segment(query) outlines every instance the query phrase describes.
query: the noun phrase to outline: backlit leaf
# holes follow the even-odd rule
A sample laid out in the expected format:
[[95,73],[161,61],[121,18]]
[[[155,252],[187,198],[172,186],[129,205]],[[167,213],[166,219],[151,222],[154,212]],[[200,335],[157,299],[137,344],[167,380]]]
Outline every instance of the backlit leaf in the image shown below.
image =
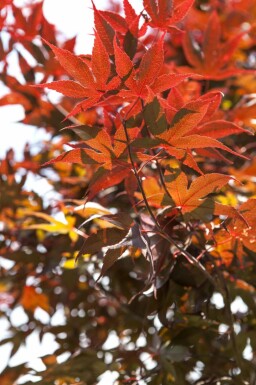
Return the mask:
[[125,76],[130,75],[133,69],[133,64],[131,60],[127,54],[120,48],[117,42],[116,37],[114,40],[115,64],[116,68],[116,70],[118,75],[122,78],[127,77]]
[[132,34],[136,36],[138,31],[138,28],[139,18],[136,13],[132,6],[130,4],[128,0],[123,0],[124,9],[127,22],[129,29],[132,33]]
[[102,13],[98,11],[93,2],[92,1],[93,6],[94,16],[94,21],[97,33],[98,33],[101,40],[107,52],[111,55],[113,54],[113,42],[115,33],[113,29],[110,24],[106,21],[102,15]]
[[93,76],[87,64],[81,59],[79,57],[68,51],[55,46],[47,42],[50,47],[54,53],[59,62],[68,73],[78,81],[86,88],[94,88],[95,84]]
[[164,57],[163,44],[163,38],[161,38],[158,42],[151,46],[148,50],[144,55],[141,61],[139,69],[139,73],[138,84],[140,88],[141,89],[142,89],[147,85],[149,85],[156,79],[163,64]]
[[190,212],[195,209],[201,205],[204,198],[210,193],[218,191],[222,187],[228,183],[232,178],[232,177],[225,175],[214,173],[201,176],[197,178],[191,183],[190,187],[188,187],[188,180],[186,175],[182,172],[177,175],[168,175],[166,184],[169,192],[177,206],[181,209],[182,213]]
[[84,150],[85,149],[74,149],[69,151],[68,151],[49,161],[43,164],[42,166],[47,166],[53,164],[57,162],[73,163],[86,164],[92,164],[104,162],[105,159],[102,154],[99,154],[92,150],[88,149]]
[[95,33],[95,39],[92,54],[92,70],[95,77],[100,88],[104,88],[104,86],[107,82],[108,79],[110,75],[110,65],[109,56],[107,51],[104,45],[101,40],[100,36],[96,31]]
[[49,83],[39,84],[36,86],[38,87],[51,89],[61,93],[64,95],[75,98],[82,98],[87,97],[91,95],[91,91],[83,87],[79,84],[73,81],[68,80],[65,80],[61,81],[57,81]]
[[36,287],[30,286],[25,286],[23,290],[20,302],[24,309],[28,311],[33,312],[39,307],[46,311],[47,312],[49,312],[50,308],[49,301],[48,297],[44,294],[42,293],[38,293],[35,288]]

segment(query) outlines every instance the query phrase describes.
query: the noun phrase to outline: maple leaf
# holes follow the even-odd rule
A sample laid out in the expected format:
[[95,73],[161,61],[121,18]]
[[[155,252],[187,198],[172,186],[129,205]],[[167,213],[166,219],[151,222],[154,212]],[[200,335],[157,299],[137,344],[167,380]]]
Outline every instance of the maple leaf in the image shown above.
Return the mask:
[[48,88],[56,91],[66,96],[76,98],[85,98],[89,97],[91,94],[91,90],[82,86],[78,83],[71,80],[61,80],[59,81],[54,81],[50,83],[44,83],[36,85],[36,87],[44,88]]
[[126,18],[128,28],[134,36],[136,36],[138,35],[139,23],[140,16],[137,15],[135,11],[131,5],[128,0],[123,0],[123,4],[125,13],[125,20]]
[[194,2],[194,0],[185,0],[181,1],[177,0],[163,0],[159,1],[155,0],[144,0],[143,3],[145,9],[150,17],[149,25],[154,28],[158,28],[160,29],[167,30],[172,27],[176,27],[176,24],[182,20],[186,15]]
[[[121,48],[116,39],[114,41],[114,48],[116,72],[123,81],[126,88],[121,89],[118,94],[118,95],[131,103],[136,103],[140,97],[140,99],[149,102],[157,95],[171,88],[176,86],[191,75],[189,73],[185,74],[169,73],[162,73],[161,74],[164,62],[164,51],[163,47],[164,39],[163,35],[158,41],[151,45],[143,56],[138,69],[136,70],[132,61],[125,51]],[[132,113],[135,114],[135,108]]]
[[[230,116],[234,121],[244,125],[244,127],[250,128],[253,132],[256,132],[256,122],[255,118],[256,114],[256,109],[255,96],[252,92],[251,94],[247,95],[244,96],[239,102],[231,111],[230,109]],[[254,85],[254,79],[249,78],[253,87]]]
[[183,163],[201,173],[201,172],[192,156],[191,149],[198,150],[208,148],[220,149],[241,157],[243,156],[230,149],[226,146],[217,140],[217,138],[221,138],[233,133],[240,133],[245,131],[241,128],[231,123],[222,123],[222,121],[214,121],[207,123],[207,119],[211,117],[219,103],[221,96],[219,92],[211,92],[206,94],[195,101],[190,102],[184,105],[174,116],[168,129],[164,130],[162,133],[152,132],[156,138],[161,139],[161,146],[171,155],[179,159],[183,159]]
[[[91,58],[91,68],[79,57],[66,50],[57,47],[47,42],[62,66],[76,81],[68,80],[60,80],[49,83],[44,83],[36,86],[38,87],[51,89],[70,97],[79,98],[85,98],[85,100],[77,104],[66,118],[97,105],[97,103],[108,103],[108,97],[111,101],[111,93],[119,91],[119,97],[124,97],[131,102],[138,97],[144,98],[149,94],[148,87],[150,87],[151,92],[155,95],[175,86],[191,75],[187,74],[166,73],[158,76],[164,64],[163,35],[157,42],[151,46],[143,56],[138,70],[135,70],[129,55],[118,46],[116,39],[112,39],[112,32],[107,38],[103,39],[105,35],[107,24],[94,6],[95,20],[96,26],[94,46]],[[115,55],[115,61],[117,76],[111,76],[111,68],[109,54],[113,52],[109,45],[110,41]],[[125,85],[128,89],[119,90],[120,78],[124,80]]]
[[[194,72],[201,75],[206,79],[221,80],[233,76],[245,73],[250,73],[250,70],[241,69],[235,66],[232,57],[245,32],[243,32],[233,37],[229,40],[223,43],[222,38],[222,30],[218,14],[214,11],[210,17],[206,28],[203,35],[203,40],[201,44],[196,40],[194,34],[188,29],[184,35],[183,46],[185,55]],[[190,67],[179,67],[179,71],[189,71]]]
[[65,152],[54,158],[42,164],[42,167],[47,166],[53,164],[57,162],[72,163],[77,163],[82,165],[87,164],[98,164],[102,163],[106,160],[105,159],[103,155],[98,153],[95,151],[89,149],[85,149],[77,148],[78,149],[73,149]]
[[92,73],[85,61],[84,61],[76,55],[72,53],[67,50],[57,47],[50,43],[45,41],[46,44],[51,48],[57,59],[61,65],[68,73],[70,75],[76,80],[84,87],[88,89],[93,89],[95,85],[95,81]]
[[105,88],[109,78],[111,71],[111,67],[109,57],[109,55],[106,48],[96,30],[95,33],[95,39],[92,54],[92,71],[96,80],[97,88],[99,89],[103,89]]
[[125,51],[121,49],[117,41],[117,40],[116,36],[114,40],[114,45],[115,63],[116,71],[120,78],[125,78],[129,77],[130,79],[128,85],[129,83],[132,87],[136,87],[134,66],[132,61],[128,55]]
[[96,254],[100,252],[102,246],[103,247],[107,247],[119,244],[121,242],[124,240],[128,233],[129,229],[120,229],[118,228],[115,227],[111,228],[107,228],[101,229],[96,233],[91,235],[85,240],[83,245],[78,256],[78,257],[83,254]]
[[[235,249],[237,253],[237,249],[235,243],[230,236],[226,230],[223,229],[216,234],[210,234],[209,238],[210,236],[209,243],[213,238],[214,240],[214,245],[213,245],[211,250],[211,254],[218,262],[218,264],[223,265],[230,266],[230,265],[234,259],[234,251]],[[239,255],[241,251],[241,247],[239,250]]]
[[[101,17],[101,20],[105,20],[111,28],[110,33],[112,39],[113,35],[113,31],[118,32],[123,35],[127,38],[132,39],[132,37],[136,37],[141,34],[144,29],[143,25],[140,30],[139,27],[140,15],[137,15],[135,11],[131,5],[128,0],[123,0],[123,5],[124,9],[125,17],[113,12],[109,11],[104,11],[98,10],[98,17]],[[98,22],[99,24],[99,19]]]
[[74,217],[68,216],[64,219],[66,219],[66,223],[61,222],[57,220],[53,217],[45,213],[33,212],[29,213],[27,213],[27,215],[34,216],[43,219],[50,223],[45,223],[26,225],[25,224],[23,228],[27,230],[31,229],[32,230],[41,230],[52,233],[64,234],[68,234],[71,240],[75,242],[78,238],[78,231],[74,226],[76,220]]
[[161,69],[163,65],[164,60],[163,41],[163,37],[156,42],[156,43],[151,46],[143,56],[139,66],[138,70],[135,71],[133,64],[131,60],[127,54],[119,47],[115,39],[114,45],[115,57],[116,70],[118,74],[121,78],[129,78],[125,80],[125,84],[129,90],[125,90],[119,94],[127,98],[130,96],[135,99],[147,95],[147,90],[146,86],[150,86],[156,80]]
[[50,308],[49,301],[48,297],[45,294],[41,293],[41,294],[36,291],[35,287],[31,286],[25,286],[23,290],[20,302],[24,309],[28,311],[33,312],[39,307],[46,311],[47,312],[49,312]]
[[110,55],[114,54],[113,53],[113,41],[115,33],[114,29],[111,26],[105,19],[102,15],[102,13],[98,11],[94,4],[92,0],[94,15],[94,21],[95,27],[105,48]]
[[213,236],[216,244],[211,253],[215,257],[219,258],[220,262],[228,266],[231,264],[235,257],[237,257],[240,263],[243,264],[247,249],[255,253],[256,251],[256,220],[254,215],[256,207],[256,199],[251,198],[240,206],[238,212],[239,215],[230,219],[228,223]]
[[[127,147],[125,134],[122,125],[118,127],[114,136],[113,141],[106,129],[98,127],[92,127],[88,125],[73,125],[64,129],[69,129],[75,132],[83,141],[73,144],[69,143],[68,145],[73,148],[73,149],[63,153],[55,158],[43,164],[42,166],[47,166],[57,162],[76,163],[83,165],[87,164],[102,165],[106,171],[115,168],[109,175],[113,177],[118,170],[122,169],[125,177],[128,171],[130,171],[131,167],[127,162]],[[138,135],[139,131],[137,128],[130,130],[131,138],[135,138]],[[120,183],[122,179],[116,175],[114,180],[119,180]],[[111,183],[107,176],[106,183]]]
[[163,40],[163,36],[159,41],[151,46],[142,57],[137,75],[137,86],[140,94],[143,89],[153,83],[157,78],[162,66],[163,66],[164,59]]
[[[74,212],[84,218],[91,217],[89,216],[99,215],[103,216],[104,215],[111,214],[111,211],[110,211],[101,205],[97,203],[93,202],[89,202],[83,203],[85,202],[81,201],[81,204],[73,209]],[[77,201],[74,202],[77,204]]]
[[249,134],[251,133],[247,131],[249,130],[244,129],[236,124],[232,122],[224,121],[226,120],[214,120],[207,122],[204,123],[193,130],[193,132],[195,132],[198,134],[216,139],[223,138],[230,135],[244,133]]
[[251,198],[246,202],[239,207],[239,211],[247,223],[238,218],[233,219],[227,226],[228,231],[231,236],[241,241],[244,246],[251,251],[256,252],[256,219],[255,215],[256,205],[256,199]]
[[[159,184],[156,178],[152,177],[148,177],[143,179],[142,186],[143,184],[143,189],[147,197],[148,202],[152,207],[156,207],[158,208],[162,207],[165,196],[165,192],[163,188]],[[143,204],[143,197],[141,193],[139,192],[135,192],[135,197],[138,198]],[[169,203],[171,203],[170,200]]]
[[[181,212],[185,219],[200,219],[206,221],[213,215],[223,215],[232,218],[238,218],[246,227],[246,221],[243,217],[242,213],[237,212],[232,206],[224,205],[217,202],[207,195],[217,192],[230,181],[234,179],[233,177],[223,174],[215,173],[203,175],[193,180],[189,187],[188,178],[185,173],[178,171],[174,173],[167,172],[164,177],[165,182],[165,186],[168,191],[168,196],[162,186],[160,186],[156,179],[152,177],[145,178],[142,183],[145,194],[150,205],[157,208],[166,207],[165,212],[166,216],[170,211],[171,217],[175,211],[175,213]],[[136,191],[135,195],[143,204],[142,194]]]
[[34,87],[49,88],[70,97],[79,98],[85,98],[85,101],[79,102],[66,118],[92,107],[107,93],[115,89],[120,83],[118,77],[112,77],[110,80],[111,70],[109,53],[105,44],[101,39],[100,35],[96,30],[94,45],[91,60],[91,69],[86,62],[76,55],[64,49],[55,46],[46,41],[44,42],[51,48],[62,67],[66,70],[68,74],[74,78],[77,82],[70,80],[61,80],[37,85]]
[[[188,179],[185,173],[182,172],[178,174],[167,174],[165,178],[166,180],[166,186],[176,206],[180,209],[183,214],[188,213],[195,211],[198,207],[202,207],[203,203],[207,203],[203,208],[207,212],[207,207],[208,201],[205,200],[205,197],[211,193],[217,191],[233,179],[231,176],[215,173],[203,175],[193,180],[189,188],[188,187]],[[212,206],[213,212],[214,214],[215,212],[214,206]],[[214,205],[215,204],[219,207],[219,205],[215,201]]]
[[[105,25],[109,25],[111,36],[118,32],[118,33],[122,34],[122,35],[127,33],[129,27],[127,24],[126,18],[114,12],[107,10],[97,10],[99,16]],[[104,34],[104,29],[103,32]],[[115,31],[114,33],[112,32]]]
[[131,172],[131,170],[129,166],[121,166],[117,165],[110,170],[106,170],[105,167],[99,168],[90,182],[85,195],[86,195],[87,199],[90,200],[98,193],[103,190],[116,185],[122,182]]

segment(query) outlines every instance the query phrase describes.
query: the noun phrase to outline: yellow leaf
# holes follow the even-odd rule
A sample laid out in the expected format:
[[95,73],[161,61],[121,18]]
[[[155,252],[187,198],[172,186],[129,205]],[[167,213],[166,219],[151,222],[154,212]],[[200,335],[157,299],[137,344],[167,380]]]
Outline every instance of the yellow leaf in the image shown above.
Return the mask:
[[[74,251],[73,257],[69,257],[70,255],[70,253],[65,253],[63,256],[67,258],[66,260],[62,262],[61,266],[66,269],[73,269],[77,268],[77,264],[76,259],[79,252],[77,250],[75,253]],[[85,260],[89,259],[91,255],[92,254],[83,254],[82,257]]]
[[70,258],[72,259],[68,259],[62,263],[62,267],[66,269],[73,269],[77,268],[77,264],[75,258]]
[[78,240],[78,235],[75,231],[71,230],[70,232],[69,230],[69,236],[72,241],[75,242]]
[[220,195],[216,197],[216,200],[220,203],[225,205],[229,205],[233,207],[237,207],[238,203],[238,201],[236,195],[233,193],[228,191],[228,192],[225,193],[225,195]]
[[76,242],[78,238],[78,235],[75,227],[74,227],[76,219],[75,217],[71,216],[69,216],[65,217],[66,221],[66,223],[61,222],[49,215],[44,213],[35,213],[31,212],[33,213],[29,213],[29,215],[35,216],[43,219],[50,223],[49,224],[45,223],[34,224],[30,225],[26,225],[22,228],[25,229],[31,229],[44,231],[52,233],[65,234],[69,234],[70,239],[74,242]]
[[41,242],[45,239],[45,233],[41,230],[38,229],[36,232],[38,241]]
[[86,202],[88,203],[77,206],[74,210],[75,213],[80,215],[82,217],[87,218],[91,216],[96,214],[101,215],[106,215],[111,214],[111,211],[110,211],[99,204],[94,202]]
[[112,228],[117,226],[105,220],[103,220],[99,218],[95,218],[94,221],[99,227],[103,229],[104,228]]
[[69,227],[72,228],[74,227],[76,220],[76,218],[72,216],[66,216],[66,220]]

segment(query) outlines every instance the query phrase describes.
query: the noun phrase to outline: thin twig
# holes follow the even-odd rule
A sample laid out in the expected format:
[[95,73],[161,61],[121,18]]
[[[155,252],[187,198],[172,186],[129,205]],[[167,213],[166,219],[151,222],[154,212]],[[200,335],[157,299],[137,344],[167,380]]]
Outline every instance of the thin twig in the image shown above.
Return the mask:
[[131,148],[130,138],[129,137],[126,125],[126,121],[124,120],[122,120],[122,122],[124,129],[127,142],[127,146],[129,158],[131,163],[134,174],[136,178],[141,192],[147,209],[155,224],[157,224],[158,229],[160,226],[148,202],[147,197],[144,190],[140,177],[133,159]]
[[[172,201],[172,198],[166,186],[163,173],[162,168],[157,158],[156,160],[156,164],[162,187],[163,187],[166,193],[171,199]],[[144,117],[145,128],[150,139],[151,137],[152,139],[152,135],[145,121],[145,119]],[[155,150],[154,149],[150,149],[150,153],[155,157],[157,155]],[[142,107],[143,113],[144,116],[144,101],[141,99],[140,99]],[[157,125],[157,120],[156,123],[155,121],[156,125]]]
[[[148,210],[154,221],[158,230],[165,239],[167,240],[179,250],[181,254],[182,254],[187,258],[189,262],[196,266],[205,276],[215,287],[217,285],[212,277],[200,262],[193,256],[177,244],[160,226],[154,215],[152,216],[150,211]],[[161,166],[158,161],[156,158],[156,160],[157,167],[159,174],[160,180],[163,187],[168,196],[172,199],[172,198],[166,186]],[[152,137],[146,123],[145,122],[145,127],[149,137]],[[141,100],[142,109],[144,109],[144,104],[143,100],[139,99]],[[152,148],[152,154],[155,155],[155,152]],[[146,200],[145,202],[145,203],[147,207]]]
[[190,263],[196,266],[213,285],[215,288],[216,284],[215,281],[202,264],[193,256],[188,252],[178,245],[168,234],[164,232],[159,223],[157,219],[148,202],[146,194],[143,187],[142,182],[139,175],[135,164],[133,158],[131,148],[131,144],[129,136],[126,125],[126,121],[122,119],[122,122],[124,129],[127,142],[127,146],[129,158],[132,166],[132,168],[136,178],[145,203],[147,209],[155,225],[161,236],[178,249],[180,253],[186,257]]

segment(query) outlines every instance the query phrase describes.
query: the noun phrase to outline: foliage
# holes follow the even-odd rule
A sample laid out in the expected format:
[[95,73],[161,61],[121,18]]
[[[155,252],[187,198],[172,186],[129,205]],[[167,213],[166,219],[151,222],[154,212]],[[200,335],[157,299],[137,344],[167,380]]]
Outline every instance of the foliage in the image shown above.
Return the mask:
[[[256,154],[253,139],[255,128],[255,74],[256,16],[254,0],[172,0],[144,0],[142,13],[137,14],[128,1],[123,0],[123,14],[119,4],[111,3],[108,11],[97,10],[94,4],[95,37],[92,55],[75,55],[74,50],[76,39],[65,40],[44,17],[42,3],[33,1],[21,9],[10,0],[2,2],[0,23],[2,34],[0,45],[2,71],[0,79],[8,91],[0,100],[0,105],[20,104],[26,113],[22,123],[45,129],[51,137],[36,149],[25,147],[22,161],[17,159],[12,149],[1,162],[1,261],[0,311],[2,319],[9,323],[8,335],[1,340],[1,345],[12,343],[11,357],[25,344],[28,336],[37,331],[41,339],[50,332],[59,346],[51,356],[40,357],[46,370],[38,372],[25,363],[15,367],[7,366],[0,376],[1,385],[15,384],[19,377],[30,384],[39,377],[42,385],[97,384],[104,373],[111,372],[117,384],[255,384],[255,346],[256,207],[255,186]],[[29,179],[42,178],[53,188],[54,199],[35,192]],[[15,52],[22,77],[20,81],[10,75],[8,59]],[[14,322],[13,315],[17,309],[26,315],[27,323]],[[52,89],[59,93],[58,102],[52,102]]]

